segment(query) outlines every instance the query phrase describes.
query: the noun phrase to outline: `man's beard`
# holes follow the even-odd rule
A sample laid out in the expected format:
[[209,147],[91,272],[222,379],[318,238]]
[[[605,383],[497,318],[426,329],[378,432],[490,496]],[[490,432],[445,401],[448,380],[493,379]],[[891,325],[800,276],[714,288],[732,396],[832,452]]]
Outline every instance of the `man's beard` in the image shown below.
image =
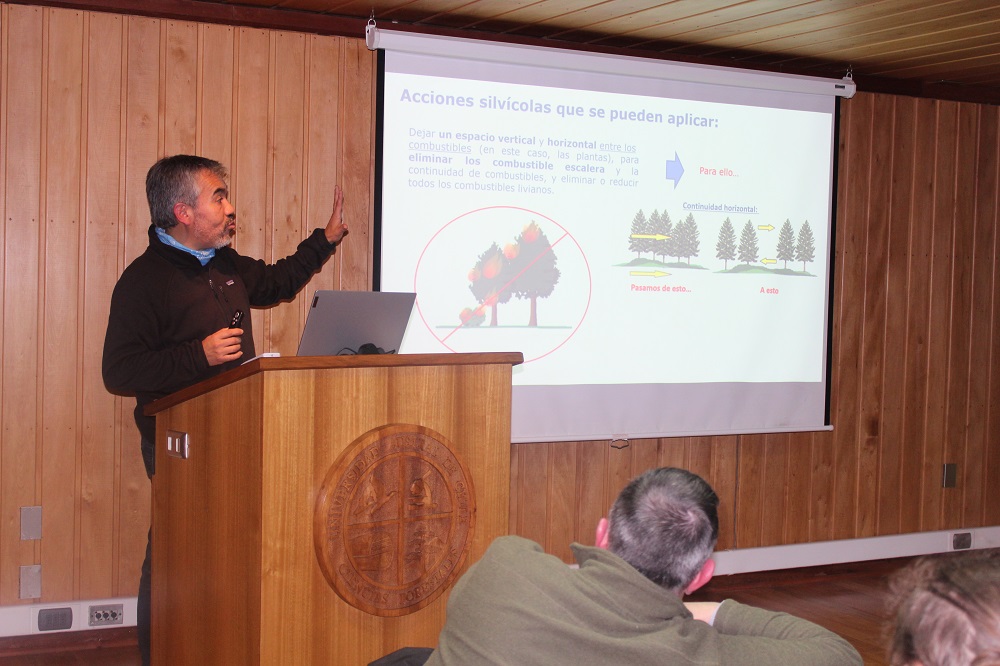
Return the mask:
[[227,225],[227,227],[221,236],[218,240],[214,246],[215,249],[220,249],[225,247],[231,244],[232,240],[235,235],[235,227],[230,231]]

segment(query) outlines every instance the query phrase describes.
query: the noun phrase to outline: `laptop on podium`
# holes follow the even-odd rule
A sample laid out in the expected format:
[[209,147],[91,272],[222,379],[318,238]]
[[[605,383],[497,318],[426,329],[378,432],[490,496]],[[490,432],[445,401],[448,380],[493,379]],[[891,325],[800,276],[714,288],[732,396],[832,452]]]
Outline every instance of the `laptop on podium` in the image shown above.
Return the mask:
[[317,290],[313,297],[297,352],[297,356],[314,356],[395,353],[399,350],[415,301],[415,293],[325,290]]

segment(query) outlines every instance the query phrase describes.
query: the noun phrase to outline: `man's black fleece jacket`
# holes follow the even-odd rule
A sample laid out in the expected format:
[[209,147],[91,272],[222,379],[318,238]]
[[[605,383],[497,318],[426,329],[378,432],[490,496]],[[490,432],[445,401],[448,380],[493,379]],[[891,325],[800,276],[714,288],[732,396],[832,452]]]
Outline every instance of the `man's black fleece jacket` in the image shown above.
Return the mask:
[[[192,255],[163,243],[150,225],[148,248],[125,269],[113,292],[104,347],[102,368],[105,385],[113,393],[136,396],[135,419],[144,440],[155,441],[155,419],[142,414],[143,407],[152,401],[227,370],[255,356],[250,307],[265,307],[293,297],[321,267],[336,247],[327,241],[322,229],[317,229],[299,245],[295,253],[272,264],[241,255],[229,247],[219,249],[205,267]],[[229,325],[236,310],[243,311],[242,358],[222,365],[209,367],[202,345],[202,339]]]

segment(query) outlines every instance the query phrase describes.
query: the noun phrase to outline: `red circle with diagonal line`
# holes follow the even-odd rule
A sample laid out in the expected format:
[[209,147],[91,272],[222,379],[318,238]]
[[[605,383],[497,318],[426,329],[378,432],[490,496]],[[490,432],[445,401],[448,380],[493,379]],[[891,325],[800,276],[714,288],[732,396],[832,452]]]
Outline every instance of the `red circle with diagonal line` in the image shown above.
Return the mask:
[[[448,222],[432,236],[422,251],[415,267],[413,289],[418,294],[415,309],[426,329],[443,348],[453,352],[522,351],[526,365],[548,356],[568,342],[580,328],[589,310],[592,288],[592,275],[583,249],[567,228],[542,213],[515,206],[489,206],[466,212]],[[547,243],[547,250],[560,274],[545,296],[534,298],[519,296],[510,299],[509,285],[499,284],[501,298],[479,300],[469,285],[477,279],[472,274],[478,257],[494,244],[505,250],[516,241],[527,225],[533,225]],[[485,320],[482,325],[469,325],[468,319],[463,319],[463,310]],[[501,312],[501,321],[495,322],[495,313]]]

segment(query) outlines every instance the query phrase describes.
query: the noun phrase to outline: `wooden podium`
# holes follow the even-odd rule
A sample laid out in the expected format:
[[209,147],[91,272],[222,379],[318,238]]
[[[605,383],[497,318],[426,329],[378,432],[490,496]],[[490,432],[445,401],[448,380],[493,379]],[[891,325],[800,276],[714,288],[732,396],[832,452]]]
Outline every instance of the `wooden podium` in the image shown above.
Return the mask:
[[447,591],[468,565],[479,558],[493,539],[509,531],[511,367],[523,361],[520,353],[262,358],[150,404],[146,411],[157,416],[156,466],[152,504],[152,655],[154,666],[181,664],[364,664],[402,646],[434,646],[444,621]]

